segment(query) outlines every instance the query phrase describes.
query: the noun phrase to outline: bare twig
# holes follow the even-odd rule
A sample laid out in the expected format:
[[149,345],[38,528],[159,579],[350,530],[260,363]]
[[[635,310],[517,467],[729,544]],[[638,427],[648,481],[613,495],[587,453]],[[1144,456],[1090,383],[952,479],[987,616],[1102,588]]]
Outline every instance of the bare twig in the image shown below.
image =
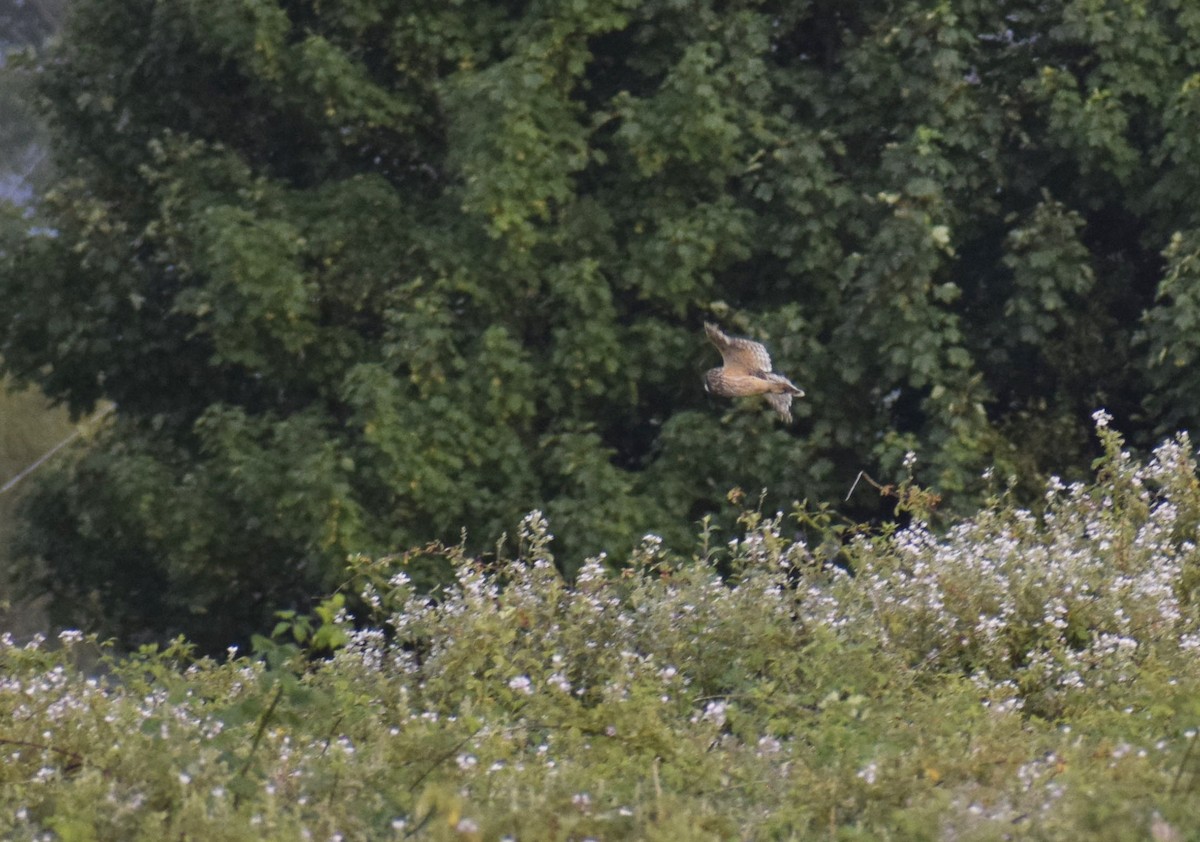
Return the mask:
[[[71,434],[40,456],[36,460],[7,481],[0,489],[0,494],[7,493],[20,482],[35,471],[65,447],[83,434],[83,427],[78,427]],[[102,410],[89,420],[89,424],[96,423],[114,410],[116,405],[112,404]]]
[[864,470],[860,470],[855,480],[843,501],[849,500],[860,481],[864,480],[870,485],[880,492],[881,496],[888,496],[894,494],[894,487],[890,485],[882,485],[877,482]]

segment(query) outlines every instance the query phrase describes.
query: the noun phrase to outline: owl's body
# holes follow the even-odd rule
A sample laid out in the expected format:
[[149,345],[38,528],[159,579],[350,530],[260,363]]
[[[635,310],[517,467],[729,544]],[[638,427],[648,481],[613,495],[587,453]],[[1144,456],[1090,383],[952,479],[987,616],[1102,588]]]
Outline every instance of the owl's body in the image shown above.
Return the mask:
[[769,354],[762,344],[745,338],[728,336],[715,325],[706,323],[705,330],[708,337],[719,350],[723,359],[723,366],[709,370],[705,375],[705,389],[713,394],[728,397],[763,395],[775,411],[788,423],[793,419],[790,410],[792,398],[804,396],[804,392],[783,375],[773,372]]

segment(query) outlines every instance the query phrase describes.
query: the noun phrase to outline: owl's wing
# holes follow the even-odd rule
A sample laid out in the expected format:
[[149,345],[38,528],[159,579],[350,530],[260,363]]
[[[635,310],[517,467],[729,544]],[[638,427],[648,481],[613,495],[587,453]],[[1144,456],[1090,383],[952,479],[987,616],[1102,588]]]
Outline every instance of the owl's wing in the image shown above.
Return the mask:
[[771,372],[772,364],[768,351],[762,344],[746,338],[728,336],[713,324],[705,323],[705,329],[708,337],[721,353],[726,367],[751,372]]
[[786,393],[768,393],[764,397],[778,415],[787,423],[792,423],[793,417],[790,409],[794,395]]

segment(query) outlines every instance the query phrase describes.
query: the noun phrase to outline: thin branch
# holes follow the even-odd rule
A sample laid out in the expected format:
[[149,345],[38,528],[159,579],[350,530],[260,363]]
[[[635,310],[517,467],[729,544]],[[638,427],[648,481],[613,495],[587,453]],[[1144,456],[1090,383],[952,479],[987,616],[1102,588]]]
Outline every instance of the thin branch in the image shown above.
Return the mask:
[[860,481],[864,480],[870,485],[880,492],[880,496],[895,496],[895,490],[893,486],[889,485],[881,485],[876,481],[864,470],[860,470],[854,482],[851,486],[843,502],[845,502],[849,500]]
[[[5,483],[0,489],[0,494],[7,493],[24,479],[35,471],[62,449],[81,436],[83,431],[80,427],[71,433],[71,434],[44,453],[33,462]],[[89,423],[96,423],[115,409],[116,405],[112,404],[101,411],[91,419]]]
[[[277,683],[275,692],[268,706],[260,717],[256,731],[253,737],[250,749],[241,767],[237,773],[236,779],[240,780],[246,777],[250,769],[252,762],[283,693],[283,683]],[[235,807],[240,804],[241,798],[240,792],[235,792],[234,799]]]
[[[22,740],[6,738],[0,738],[0,745],[6,745],[48,751],[68,759],[70,761],[64,768],[64,772],[72,772],[86,765],[93,765],[88,762],[86,756],[78,752],[68,750],[45,744]],[[96,766],[105,777],[111,777],[111,772],[108,768],[101,766]]]
[[1168,792],[1169,796],[1174,796],[1177,792],[1183,776],[1186,770],[1193,753],[1199,734],[1193,733],[1189,741],[1174,778]]

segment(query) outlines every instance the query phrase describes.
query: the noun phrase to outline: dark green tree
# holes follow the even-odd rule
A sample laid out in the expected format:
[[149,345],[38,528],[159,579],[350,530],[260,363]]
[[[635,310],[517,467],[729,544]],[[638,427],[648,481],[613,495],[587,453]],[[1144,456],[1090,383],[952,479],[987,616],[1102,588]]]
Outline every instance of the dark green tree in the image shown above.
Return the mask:
[[[436,539],[490,545],[533,507],[548,512],[562,559],[626,547],[651,530],[682,546],[702,515],[720,511],[728,488],[768,489],[771,508],[799,498],[840,499],[861,468],[889,480],[912,448],[925,482],[967,506],[986,466],[1031,480],[1087,464],[1091,410],[1107,405],[1136,443],[1200,416],[1196,201],[1200,186],[1200,10],[1186,2],[918,0],[733,0],[454,0],[76,0],[63,43],[37,71],[63,180],[42,198],[38,225],[2,247],[0,349],[7,372],[83,414],[104,399],[118,404],[110,427],[76,460],[44,480],[28,506],[29,579],[68,606],[92,606],[118,632],[185,629],[216,644],[259,622],[269,610],[337,583],[348,552],[386,553]],[[704,319],[767,341],[780,368],[809,391],[790,430],[753,402],[731,405],[706,399],[699,375],[717,359],[700,330]]]

